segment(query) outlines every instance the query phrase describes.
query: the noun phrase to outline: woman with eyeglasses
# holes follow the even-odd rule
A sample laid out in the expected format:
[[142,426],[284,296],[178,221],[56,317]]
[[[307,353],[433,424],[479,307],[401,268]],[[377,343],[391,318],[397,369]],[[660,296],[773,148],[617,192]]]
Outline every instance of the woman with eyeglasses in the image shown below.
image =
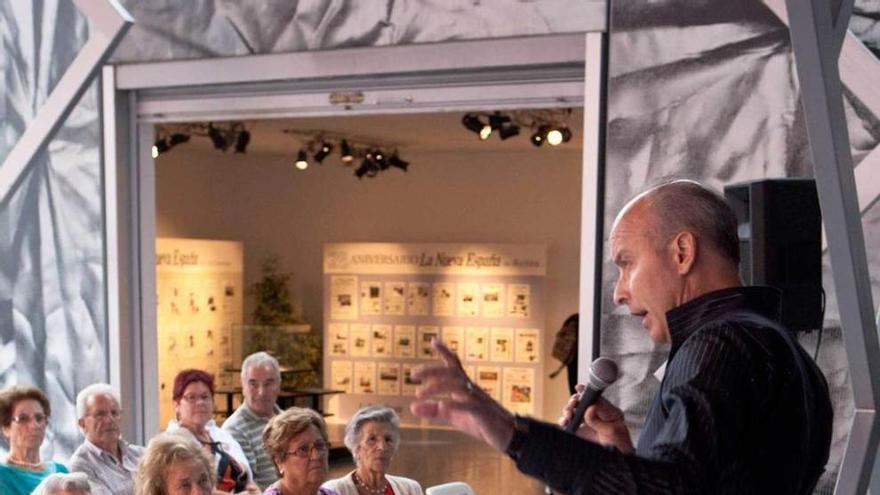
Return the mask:
[[28,495],[47,477],[55,473],[67,473],[68,469],[64,465],[51,461],[42,461],[40,457],[40,447],[44,440],[50,412],[50,404],[44,393],[35,387],[27,386],[13,386],[0,391],[0,424],[2,432],[8,443],[10,451],[5,463],[0,463],[0,495]]
[[403,477],[386,474],[399,445],[399,418],[394,410],[383,406],[368,406],[357,411],[346,425],[344,441],[346,446],[352,454],[357,468],[344,477],[328,481],[324,486],[336,490],[342,495],[423,495],[422,488],[417,481]]
[[263,495],[339,495],[336,491],[321,487],[329,471],[328,460],[329,446],[325,424],[322,416],[310,409],[295,407],[291,407],[271,419],[263,432],[263,445],[281,475],[279,480],[266,489]]
[[229,493],[245,493],[251,495],[260,495],[260,489],[252,480],[252,473],[246,457],[239,443],[227,432],[217,427],[213,420],[214,405],[213,396],[214,387],[213,376],[205,371],[194,369],[187,369],[179,373],[175,378],[173,392],[173,403],[177,419],[170,422],[166,431],[171,432],[179,432],[190,435],[214,461],[217,474],[217,482],[214,492],[218,494]]

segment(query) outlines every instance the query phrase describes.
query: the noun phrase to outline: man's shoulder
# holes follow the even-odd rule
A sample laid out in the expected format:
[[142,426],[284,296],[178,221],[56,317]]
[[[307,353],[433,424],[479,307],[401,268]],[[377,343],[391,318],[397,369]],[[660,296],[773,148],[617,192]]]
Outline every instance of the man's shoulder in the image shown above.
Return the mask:
[[67,464],[71,471],[74,472],[80,471],[85,472],[90,471],[89,467],[94,463],[95,454],[88,444],[87,442],[82,442],[77,448],[70,457]]
[[250,415],[243,403],[223,422],[221,428],[228,431],[236,431],[248,423],[252,422]]

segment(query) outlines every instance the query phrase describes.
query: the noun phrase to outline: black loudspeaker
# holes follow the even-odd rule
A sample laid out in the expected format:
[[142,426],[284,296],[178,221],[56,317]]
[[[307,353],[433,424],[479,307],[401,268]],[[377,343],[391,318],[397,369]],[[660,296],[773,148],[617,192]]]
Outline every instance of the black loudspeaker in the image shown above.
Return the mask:
[[762,285],[776,287],[782,291],[781,320],[787,328],[794,331],[808,331],[822,327],[824,296],[822,287],[821,246],[821,215],[815,183],[813,179],[786,178],[760,180],[729,185],[724,188],[725,198],[736,213],[741,256],[740,273],[745,285]]

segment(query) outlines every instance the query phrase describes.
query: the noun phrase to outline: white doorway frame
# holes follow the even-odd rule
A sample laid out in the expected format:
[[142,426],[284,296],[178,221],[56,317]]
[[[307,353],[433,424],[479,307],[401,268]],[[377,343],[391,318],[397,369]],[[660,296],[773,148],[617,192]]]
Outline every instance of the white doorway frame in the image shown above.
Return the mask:
[[[156,236],[155,169],[150,153],[155,122],[171,122],[449,111],[511,108],[584,107],[581,219],[580,315],[590,315],[582,319],[579,374],[583,377],[595,353],[594,332],[598,329],[603,235],[604,81],[607,52],[604,32],[428,44],[105,66],[103,71],[106,237],[108,273],[108,326],[111,382],[121,390],[123,403],[131,404],[124,427],[125,437],[142,443],[158,431],[158,396],[156,320],[155,240]],[[330,103],[330,94],[350,100],[342,104]]]

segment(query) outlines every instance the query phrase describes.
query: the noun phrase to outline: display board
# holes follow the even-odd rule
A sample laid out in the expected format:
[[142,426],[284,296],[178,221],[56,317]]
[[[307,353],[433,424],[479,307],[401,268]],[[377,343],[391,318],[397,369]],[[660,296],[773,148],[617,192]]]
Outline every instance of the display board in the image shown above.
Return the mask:
[[331,421],[345,421],[360,407],[370,404],[385,404],[397,410],[404,424],[426,424],[408,411],[417,386],[410,378],[412,367],[437,359],[430,340],[439,336],[459,357],[473,381],[510,410],[523,414],[536,414],[542,399],[544,328],[544,279],[546,272],[546,247],[542,245],[353,243],[349,244],[325,244],[324,251],[324,381],[326,387],[346,392],[329,400],[327,411],[334,414]]
[[[173,381],[178,372],[187,368],[198,368],[214,374],[216,388],[228,388],[234,385],[234,374],[223,370],[239,366],[241,359],[240,336],[231,330],[243,324],[243,248],[241,242],[170,238],[159,238],[156,245],[159,403],[160,407],[160,428],[164,429],[174,414],[172,401]],[[216,404],[220,406],[221,402],[215,397]]]

